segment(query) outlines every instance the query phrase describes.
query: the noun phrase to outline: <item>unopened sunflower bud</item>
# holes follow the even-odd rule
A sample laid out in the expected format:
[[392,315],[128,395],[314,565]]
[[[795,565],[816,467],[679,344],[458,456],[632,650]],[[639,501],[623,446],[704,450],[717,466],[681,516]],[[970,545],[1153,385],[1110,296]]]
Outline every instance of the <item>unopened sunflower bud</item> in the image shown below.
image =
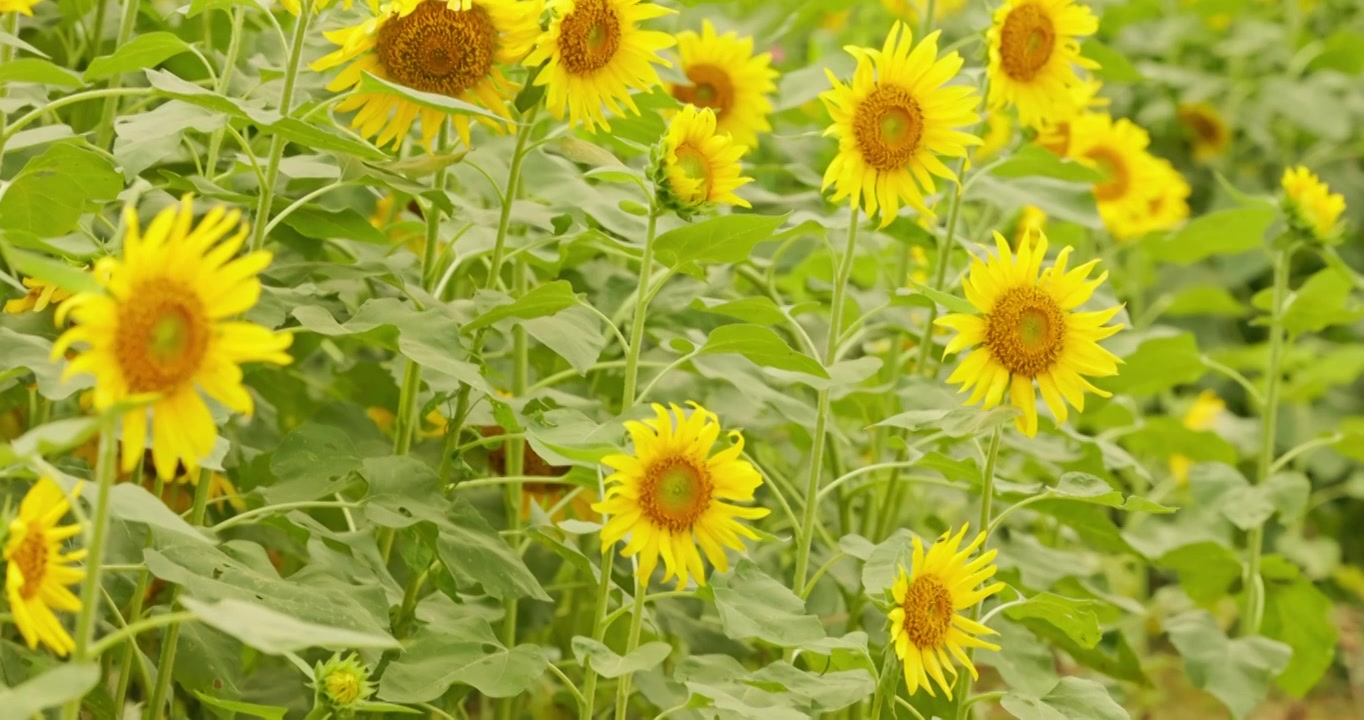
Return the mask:
[[657,199],[660,207],[673,210],[686,220],[711,205],[720,203],[749,207],[749,203],[735,194],[734,190],[753,180],[742,176],[741,158],[747,148],[735,143],[727,133],[718,133],[714,112],[710,108],[700,109],[688,104],[673,118],[665,135],[651,153],[650,175],[657,189]]
[[317,688],[325,701],[334,709],[340,711],[350,710],[373,693],[373,686],[369,681],[369,668],[353,653],[343,656],[338,653],[324,663],[317,664],[315,676]]

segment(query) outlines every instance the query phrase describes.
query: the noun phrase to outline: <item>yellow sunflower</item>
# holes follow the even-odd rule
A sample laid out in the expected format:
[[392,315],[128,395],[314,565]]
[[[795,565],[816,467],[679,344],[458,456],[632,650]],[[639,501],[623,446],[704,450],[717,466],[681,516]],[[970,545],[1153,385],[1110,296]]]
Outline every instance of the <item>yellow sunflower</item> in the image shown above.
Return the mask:
[[1282,180],[1285,208],[1293,224],[1319,241],[1330,240],[1337,234],[1337,223],[1346,206],[1342,195],[1331,193],[1329,187],[1303,165],[1285,171]]
[[32,16],[32,8],[43,0],[0,0],[0,14],[12,12],[16,12],[23,15]]
[[1031,127],[1039,127],[1050,120],[1062,119],[1076,110],[1072,88],[1081,82],[1074,67],[1098,68],[1097,64],[1081,56],[1078,38],[1092,34],[1098,29],[1098,21],[1087,6],[1075,4],[1073,0],[1009,0],[994,14],[994,22],[988,33],[989,51],[989,106],[995,108],[1011,105],[1017,107],[1021,122]]
[[[543,8],[542,1],[494,0],[393,0],[379,7],[377,16],[348,28],[326,33],[327,39],[341,48],[309,65],[316,72],[350,63],[326,88],[335,93],[357,86],[365,73],[420,92],[444,96],[482,107],[500,117],[510,120],[507,104],[519,87],[507,78],[497,64],[515,64],[523,60],[539,31],[538,20]],[[443,112],[385,92],[352,94],[335,108],[340,112],[358,110],[350,125],[366,138],[377,137],[376,144],[398,147],[419,117],[423,145],[429,149],[447,117],[453,120],[456,131],[466,146],[470,143],[470,116]],[[498,132],[504,130],[504,124],[480,115],[479,120]]]
[[1101,111],[1109,106],[1111,101],[1098,95],[1103,86],[1100,80],[1088,78],[1071,87],[1071,106],[1073,112],[1065,116],[1050,118],[1044,121],[1037,129],[1036,143],[1046,149],[1060,156],[1065,156],[1069,150],[1070,138],[1070,122],[1076,115]]
[[662,143],[661,181],[666,190],[662,193],[665,203],[685,213],[712,203],[720,203],[749,207],[749,203],[734,193],[737,188],[752,182],[752,178],[743,177],[740,159],[747,148],[734,142],[728,134],[717,132],[717,119],[711,109],[686,105],[671,121]]
[[53,358],[61,357],[72,344],[83,345],[63,375],[94,374],[93,406],[100,411],[145,397],[151,404],[125,412],[122,425],[122,471],[134,469],[147,444],[147,429],[150,413],[154,467],[161,478],[173,479],[179,462],[191,474],[214,447],[216,427],[200,390],[234,411],[250,413],[254,401],[242,384],[241,363],[256,361],[287,364],[292,337],[246,321],[228,320],[254,307],[262,290],[257,274],[271,262],[269,252],[255,252],[233,259],[249,234],[239,211],[215,206],[194,228],[192,198],[187,195],[181,204],[161,211],[143,233],[134,210],[126,208],[123,258],[104,257],[98,264],[108,273],[104,293],[78,293],[58,309],[58,322],[69,313],[76,323],[53,344]]
[[1120,360],[1097,343],[1117,332],[1123,326],[1105,324],[1119,312],[1120,306],[1092,312],[1075,312],[1106,279],[1107,272],[1092,281],[1087,278],[1099,261],[1095,260],[1068,270],[1071,247],[1062,248],[1052,268],[1041,269],[1047,250],[1046,236],[1038,231],[1036,245],[1022,243],[1015,255],[1002,235],[995,233],[998,255],[987,260],[975,259],[962,283],[966,298],[980,313],[953,313],[937,320],[936,324],[958,331],[946,348],[944,355],[981,345],[966,356],[947,381],[961,386],[960,392],[973,391],[966,404],[983,401],[986,409],[997,406],[1008,391],[1010,403],[1022,411],[1016,427],[1027,436],[1034,436],[1038,428],[1035,385],[1059,425],[1067,419],[1066,402],[1083,412],[1085,390],[1107,398],[1110,394],[1091,385],[1085,377],[1115,376]]
[[610,517],[601,531],[604,552],[622,538],[629,538],[622,552],[626,557],[638,555],[637,577],[647,583],[662,556],[666,571],[663,581],[677,576],[679,588],[685,586],[690,577],[703,586],[707,579],[697,543],[715,568],[723,573],[728,567],[725,547],[743,551],[741,536],[756,540],[759,536],[737,519],[758,519],[770,514],[767,508],[734,505],[726,501],[750,502],[763,479],[754,467],[740,457],[745,443],[739,431],[729,432],[730,446],[711,456],[711,450],[721,431],[718,418],[697,403],[693,403],[690,414],[677,406],[652,405],[656,417],[624,423],[633,443],[633,455],[609,455],[601,461],[616,471],[606,478],[606,498],[591,508]]
[[[1219,417],[1225,410],[1225,403],[1212,390],[1203,390],[1190,406],[1181,422],[1185,428],[1192,431],[1203,431],[1213,429]],[[1169,463],[1172,476],[1181,484],[1187,483],[1193,461],[1180,453],[1171,456]]]
[[1159,232],[1174,229],[1188,219],[1190,212],[1187,200],[1191,192],[1189,184],[1173,165],[1163,158],[1152,157],[1153,171],[1157,179],[1151,189],[1145,221],[1138,226],[1142,233],[1149,232]]
[[2,555],[7,564],[5,585],[10,614],[29,648],[36,649],[39,641],[59,656],[65,656],[75,649],[75,643],[53,611],[80,612],[82,601],[66,587],[81,582],[86,572],[70,565],[85,559],[84,549],[62,554],[62,542],[81,533],[80,525],[57,525],[70,509],[70,501],[63,490],[50,478],[42,477],[24,496],[17,516],[11,520]]
[[1190,133],[1194,159],[1200,162],[1205,162],[1222,154],[1230,144],[1230,132],[1224,120],[1214,107],[1205,103],[1180,106],[1177,112],[1177,117],[1180,123],[1185,126]]
[[609,130],[604,108],[617,115],[622,114],[621,104],[635,114],[640,114],[630,94],[631,88],[648,92],[660,83],[655,64],[671,67],[657,52],[675,45],[675,39],[666,33],[641,29],[639,23],[673,13],[670,9],[638,0],[550,0],[551,20],[548,29],[540,34],[524,64],[534,67],[544,64],[534,82],[547,87],[547,106],[555,119],[563,119],[566,112],[569,126],[585,125],[589,132],[596,132],[597,126]]
[[1161,168],[1147,151],[1149,136],[1145,130],[1126,119],[1113,120],[1108,114],[1092,113],[1076,117],[1070,123],[1068,155],[1100,171],[1105,177],[1094,185],[1093,191],[1100,215],[1111,234],[1120,241],[1142,234],[1149,226],[1150,201],[1157,194],[1162,177]]
[[967,145],[981,144],[979,138],[952,128],[972,126],[979,120],[975,110],[979,100],[970,86],[943,86],[962,68],[963,60],[956,51],[938,59],[938,33],[934,32],[913,47],[911,30],[899,21],[892,28],[882,49],[847,47],[858,63],[852,82],[847,86],[826,70],[834,89],[820,95],[834,121],[824,133],[839,138],[839,151],[824,174],[823,187],[835,186],[834,203],[849,197],[854,208],[863,207],[869,217],[880,211],[882,228],[894,221],[902,200],[925,216],[934,216],[924,203],[924,195],[935,192],[934,175],[956,183],[957,177],[937,156],[965,157]]
[[753,55],[753,37],[741,38],[732,32],[717,35],[711,21],[704,20],[701,35],[691,31],[680,32],[677,37],[680,66],[691,84],[671,86],[670,93],[682,103],[712,109],[716,115],[718,132],[730,134],[738,144],[750,149],[758,144],[758,133],[772,130],[767,118],[774,108],[769,97],[776,89],[777,72],[771,68],[771,55],[767,53]]
[[26,295],[7,301],[2,308],[4,313],[17,314],[29,311],[42,312],[50,305],[54,307],[71,296],[71,292],[36,278],[24,277],[21,282],[28,291]]
[[981,532],[964,548],[959,548],[968,528],[964,525],[956,534],[944,533],[926,552],[919,538],[913,537],[912,569],[908,572],[902,566],[891,591],[896,605],[889,613],[890,636],[902,664],[908,694],[913,696],[921,687],[933,696],[934,681],[951,700],[953,683],[946,676],[957,677],[953,656],[976,679],[979,674],[963,648],[1001,649],[996,645],[980,640],[977,635],[994,635],[994,631],[960,613],[1005,588],[1003,582],[979,587],[995,575],[997,568],[992,563],[998,551],[990,550],[971,560],[970,556],[984,543],[985,535]]

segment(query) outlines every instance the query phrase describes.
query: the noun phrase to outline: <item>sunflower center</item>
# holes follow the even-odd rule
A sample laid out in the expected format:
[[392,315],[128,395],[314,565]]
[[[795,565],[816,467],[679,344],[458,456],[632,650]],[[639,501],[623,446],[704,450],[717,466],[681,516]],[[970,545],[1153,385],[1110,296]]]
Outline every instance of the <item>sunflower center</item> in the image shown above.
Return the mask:
[[210,322],[195,292],[180,285],[160,281],[132,287],[129,302],[123,303],[118,312],[114,346],[114,355],[131,391],[136,393],[168,391],[191,380],[204,359],[210,341]]
[[951,627],[953,612],[953,603],[950,591],[941,579],[933,575],[923,575],[913,581],[908,589],[902,606],[905,616],[903,628],[911,643],[918,649],[941,648]]
[[1031,378],[1053,367],[1063,347],[1066,329],[1064,312],[1052,297],[1042,289],[1034,287],[1020,287],[1008,291],[999,298],[986,318],[986,348],[1011,373]]
[[702,201],[709,197],[712,182],[710,165],[703,153],[691,144],[687,143],[679,146],[676,151],[677,159],[677,166],[689,180],[696,181],[690,197],[682,198],[690,202]]
[[577,0],[573,11],[564,16],[560,25],[559,47],[564,68],[571,74],[580,75],[597,71],[611,62],[620,47],[621,41],[621,23],[616,11],[604,0]]
[[875,169],[885,171],[903,169],[918,150],[924,131],[924,117],[918,101],[906,89],[892,85],[879,85],[858,105],[853,118],[854,135],[864,161]]
[[1093,191],[1095,198],[1100,201],[1111,201],[1125,196],[1128,192],[1130,181],[1130,174],[1127,166],[1120,155],[1106,147],[1096,147],[1086,152],[1086,157],[1093,161],[1105,179],[1095,184]]
[[344,706],[354,703],[359,697],[361,690],[361,680],[354,671],[346,669],[334,671],[327,675],[325,682],[328,694],[335,703]]
[[1049,15],[1036,3],[1030,3],[1016,8],[1009,13],[1002,28],[1000,47],[1002,68],[1007,75],[1017,81],[1029,81],[1035,78],[1050,59],[1054,51],[1056,40],[1055,28]]
[[497,30],[487,10],[478,6],[466,11],[450,10],[444,0],[425,0],[406,16],[389,18],[379,28],[376,39],[376,54],[391,80],[416,90],[457,97],[486,78],[492,69],[497,48]]
[[[47,569],[49,552],[46,540],[41,530],[31,524],[26,530],[24,538],[9,558],[10,567],[17,570],[25,581],[20,589],[20,596],[27,600],[38,594]],[[11,533],[16,530],[12,526]]]
[[1206,143],[1215,143],[1220,140],[1221,133],[1219,127],[1209,118],[1201,113],[1191,112],[1183,115],[1183,120],[1193,133],[1197,139]]
[[655,524],[674,532],[689,530],[710,505],[713,488],[707,472],[685,458],[670,458],[650,467],[640,493],[640,504],[645,515]]
[[671,94],[683,104],[689,103],[700,108],[712,108],[718,118],[734,104],[734,88],[729,75],[725,69],[710,64],[700,64],[686,68],[686,75],[693,84],[675,86]]

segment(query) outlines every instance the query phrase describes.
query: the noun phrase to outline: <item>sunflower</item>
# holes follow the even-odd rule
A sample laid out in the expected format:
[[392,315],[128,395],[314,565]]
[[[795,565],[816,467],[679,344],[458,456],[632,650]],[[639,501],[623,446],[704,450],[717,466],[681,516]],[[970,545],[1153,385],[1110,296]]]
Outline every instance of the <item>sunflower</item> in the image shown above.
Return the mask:
[[682,103],[712,109],[716,115],[718,132],[730,134],[738,144],[751,148],[758,144],[758,133],[772,130],[767,118],[773,109],[769,95],[775,92],[777,72],[771,68],[772,57],[769,53],[753,54],[753,37],[741,38],[732,31],[718,36],[712,23],[703,19],[702,34],[684,30],[676,36],[681,68],[691,84],[670,86],[670,93]]
[[1342,195],[1331,193],[1329,187],[1303,165],[1285,171],[1282,180],[1285,210],[1294,226],[1319,241],[1332,240],[1337,234],[1336,225],[1346,206]]
[[751,182],[753,178],[743,177],[740,159],[747,148],[734,142],[728,134],[717,132],[717,118],[711,109],[686,105],[671,121],[662,142],[660,162],[655,172],[663,205],[677,209],[684,216],[709,204],[720,203],[749,207],[749,203],[734,193],[736,189]]
[[881,210],[881,227],[891,224],[903,200],[923,215],[934,216],[924,203],[924,195],[935,192],[933,174],[956,183],[957,177],[937,156],[965,157],[967,145],[981,144],[978,137],[951,128],[974,125],[979,120],[975,110],[979,100],[969,86],[942,87],[962,68],[963,60],[956,51],[938,59],[938,31],[927,36],[914,48],[910,28],[898,21],[892,28],[882,49],[848,47],[858,62],[851,85],[845,85],[826,69],[833,88],[820,95],[834,121],[824,133],[839,138],[839,151],[824,174],[823,187],[835,185],[834,202],[850,196],[853,208],[864,207],[869,217]]
[[1149,137],[1146,131],[1126,119],[1113,120],[1108,114],[1092,113],[1076,117],[1070,124],[1068,155],[1100,171],[1105,177],[1094,185],[1093,191],[1101,218],[1115,238],[1126,239],[1142,234],[1149,226],[1150,201],[1160,189],[1161,168],[1147,152]]
[[544,64],[534,82],[547,87],[547,106],[555,119],[563,119],[566,111],[569,126],[585,125],[589,132],[596,132],[597,126],[609,130],[603,107],[619,116],[622,104],[636,115],[640,112],[630,96],[631,88],[649,92],[660,83],[655,64],[671,67],[657,52],[675,45],[675,40],[670,34],[639,28],[640,22],[670,14],[672,10],[639,0],[550,0],[551,20],[548,29],[539,35],[525,64],[534,67]]
[[28,291],[26,295],[7,301],[2,308],[4,313],[17,314],[29,311],[42,312],[50,305],[55,306],[70,297],[73,293],[37,278],[26,277],[21,280],[23,285]]
[[43,0],[0,0],[0,14],[12,12],[16,12],[23,15],[32,16],[32,8]]
[[961,663],[975,679],[979,674],[963,648],[999,650],[999,646],[981,640],[975,636],[997,634],[993,630],[959,613],[1004,589],[1004,583],[995,583],[982,588],[980,584],[993,577],[997,569],[992,562],[998,551],[990,549],[973,560],[968,559],[985,541],[985,533],[980,533],[964,548],[959,548],[968,528],[964,525],[957,534],[944,533],[926,552],[919,538],[913,537],[912,569],[908,572],[901,566],[892,590],[895,606],[888,614],[891,640],[902,663],[908,694],[913,696],[921,687],[932,696],[935,681],[950,701],[953,694],[946,673],[955,680],[957,674],[952,657]]
[[1072,0],[1009,0],[995,12],[993,25],[988,32],[989,60],[987,71],[990,83],[989,102],[991,109],[1013,104],[1018,110],[1021,123],[1037,128],[1050,120],[1062,119],[1076,110],[1072,88],[1080,82],[1074,67],[1098,68],[1097,64],[1081,56],[1078,38],[1093,34],[1098,29],[1098,21],[1087,6],[1075,4]]
[[59,522],[70,509],[70,501],[63,490],[50,478],[42,477],[24,496],[17,516],[10,521],[2,556],[7,563],[5,585],[9,607],[15,623],[29,648],[35,649],[40,641],[58,656],[65,656],[75,649],[75,643],[53,611],[80,612],[81,600],[66,588],[83,580],[86,571],[71,565],[82,560],[86,554],[84,549],[62,554],[62,542],[82,532],[78,524],[59,526]]
[[721,431],[717,417],[693,401],[690,415],[678,406],[652,405],[656,417],[624,423],[634,445],[633,455],[609,455],[601,461],[616,471],[607,477],[605,499],[591,508],[610,517],[601,531],[604,552],[617,541],[630,536],[622,552],[626,556],[639,556],[637,577],[647,583],[662,556],[666,570],[664,581],[676,576],[679,588],[685,586],[690,576],[704,586],[705,573],[697,543],[715,568],[723,573],[728,566],[725,548],[744,549],[740,536],[756,540],[759,536],[737,519],[758,519],[770,514],[767,508],[738,506],[723,501],[751,501],[763,478],[749,462],[740,458],[745,443],[739,431],[729,432],[730,446],[712,456],[710,452]]
[[1110,394],[1091,385],[1085,378],[1116,375],[1119,359],[1098,345],[1098,341],[1115,334],[1122,325],[1105,325],[1120,311],[1120,306],[1092,312],[1075,312],[1106,279],[1106,272],[1095,280],[1087,280],[1098,260],[1067,270],[1072,247],[1061,249],[1052,268],[1040,270],[1047,251],[1047,237],[1038,231],[1036,245],[1024,242],[1014,254],[1002,234],[994,233],[999,256],[987,260],[973,259],[969,274],[962,282],[967,299],[980,313],[953,313],[935,321],[959,333],[947,346],[945,355],[978,345],[958,366],[947,381],[962,386],[959,392],[973,391],[966,404],[983,401],[986,409],[1000,404],[1007,389],[1011,404],[1023,411],[1016,424],[1025,435],[1035,436],[1038,426],[1035,384],[1059,425],[1067,419],[1066,401],[1082,412],[1085,390],[1107,398]]
[[215,207],[193,228],[192,197],[186,196],[180,204],[161,211],[143,233],[134,210],[126,208],[123,258],[102,258],[98,270],[108,273],[104,293],[78,293],[58,308],[58,322],[69,313],[76,323],[55,342],[51,356],[60,358],[73,343],[85,346],[68,365],[63,376],[94,374],[93,406],[100,411],[144,398],[152,403],[125,412],[122,425],[122,470],[131,471],[144,451],[151,412],[153,465],[161,478],[173,479],[179,463],[191,474],[213,447],[217,430],[200,390],[230,409],[248,414],[253,408],[252,398],[243,386],[240,363],[255,361],[288,364],[291,334],[274,332],[251,322],[227,320],[254,307],[262,289],[257,275],[271,260],[269,252],[254,252],[233,260],[249,233],[239,211]]
[[1173,229],[1188,219],[1190,212],[1187,200],[1191,192],[1189,184],[1173,165],[1163,158],[1152,157],[1153,171],[1157,179],[1151,189],[1145,222],[1138,224],[1141,232],[1159,232]]
[[[482,107],[497,116],[511,120],[507,105],[518,86],[506,78],[498,64],[516,64],[524,58],[539,30],[540,0],[523,2],[516,0],[393,0],[378,8],[378,15],[348,28],[326,33],[327,39],[341,48],[309,65],[316,72],[350,63],[326,88],[335,93],[360,85],[363,72],[419,92],[444,96]],[[386,92],[354,93],[336,107],[339,112],[358,110],[350,125],[366,138],[377,137],[377,145],[399,147],[414,122],[420,117],[423,146],[430,148],[447,116],[453,120],[455,129],[466,146],[470,144],[470,121],[468,115],[447,113]],[[498,132],[504,129],[504,124],[480,115],[479,120]]]
[[1205,103],[1180,106],[1177,112],[1178,121],[1190,132],[1194,159],[1200,162],[1205,162],[1223,153],[1230,144],[1230,133],[1226,124],[1215,108]]
[[[1225,403],[1212,390],[1203,390],[1192,403],[1182,419],[1182,423],[1185,428],[1192,431],[1204,431],[1213,429],[1219,417],[1225,410]],[[1171,456],[1169,463],[1172,476],[1181,484],[1187,483],[1193,461],[1180,453]]]
[[1073,112],[1063,116],[1046,119],[1038,129],[1035,143],[1059,156],[1065,156],[1069,150],[1070,140],[1070,121],[1078,115],[1102,111],[1110,105],[1110,100],[1098,94],[1102,87],[1101,81],[1087,77],[1071,87],[1071,105]]

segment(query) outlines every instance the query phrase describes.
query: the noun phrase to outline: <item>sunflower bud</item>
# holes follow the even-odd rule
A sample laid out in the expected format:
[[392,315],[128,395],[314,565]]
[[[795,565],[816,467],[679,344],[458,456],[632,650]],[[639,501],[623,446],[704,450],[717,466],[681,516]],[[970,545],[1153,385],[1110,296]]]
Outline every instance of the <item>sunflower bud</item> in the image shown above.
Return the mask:
[[326,703],[343,716],[347,716],[358,703],[368,698],[375,690],[369,680],[370,671],[354,652],[344,656],[338,653],[324,663],[316,665],[315,680],[320,702]]
[[1303,165],[1285,170],[1281,183],[1284,193],[1282,206],[1291,226],[1303,236],[1317,242],[1329,245],[1338,244],[1343,236],[1337,224],[1346,207],[1343,195],[1330,192],[1330,188]]
[[688,104],[672,120],[663,138],[650,152],[650,176],[657,189],[657,201],[660,207],[675,211],[685,220],[712,205],[720,203],[749,207],[749,203],[736,195],[733,190],[753,180],[741,176],[742,166],[740,159],[747,148],[734,143],[728,133],[717,133],[715,114],[710,108],[700,109]]

